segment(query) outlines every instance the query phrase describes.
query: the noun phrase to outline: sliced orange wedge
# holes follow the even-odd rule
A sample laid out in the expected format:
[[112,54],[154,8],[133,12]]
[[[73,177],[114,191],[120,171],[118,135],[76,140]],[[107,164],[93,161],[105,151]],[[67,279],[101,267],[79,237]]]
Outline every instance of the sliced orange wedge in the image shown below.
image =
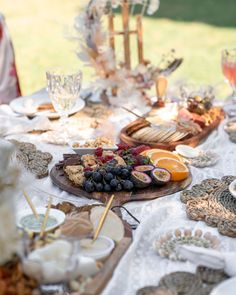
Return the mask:
[[159,149],[148,149],[150,150],[146,150],[141,153],[142,156],[150,157],[153,153],[163,151],[165,150]]
[[162,158],[158,160],[157,160],[155,165],[160,168],[164,168],[168,170],[171,174],[171,180],[174,181],[179,181],[183,180],[187,178],[189,174],[189,171],[187,166],[181,162],[175,159],[169,158]]
[[152,163],[155,165],[158,160],[162,158],[170,158],[174,159],[178,161],[182,161],[182,158],[178,155],[166,150],[160,150],[158,151],[154,153],[153,153],[149,156]]

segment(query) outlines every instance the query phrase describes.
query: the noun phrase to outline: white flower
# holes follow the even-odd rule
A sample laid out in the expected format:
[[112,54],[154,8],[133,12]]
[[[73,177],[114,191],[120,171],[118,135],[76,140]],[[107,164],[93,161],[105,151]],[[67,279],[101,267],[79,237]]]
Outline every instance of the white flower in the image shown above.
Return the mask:
[[119,7],[121,5],[122,1],[123,0],[111,0],[110,2],[112,7],[115,9]]
[[159,8],[160,2],[160,0],[150,0],[150,2],[147,10],[147,14],[150,15],[154,14]]

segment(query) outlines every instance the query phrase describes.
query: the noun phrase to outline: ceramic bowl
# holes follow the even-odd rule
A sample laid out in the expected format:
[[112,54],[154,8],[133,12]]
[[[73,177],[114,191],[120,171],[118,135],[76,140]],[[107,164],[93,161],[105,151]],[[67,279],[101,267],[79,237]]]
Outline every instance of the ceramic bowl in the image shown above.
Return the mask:
[[233,197],[234,196],[236,199],[236,180],[235,180],[232,182],[231,183],[229,186],[229,190]]
[[199,150],[199,149],[191,147],[192,146],[184,145],[177,145],[175,149],[177,153],[184,157],[189,158],[194,158],[198,157],[200,151]]
[[[83,240],[80,241],[81,254],[84,256],[89,257],[90,257],[96,260],[100,259],[104,259],[110,255],[115,246],[115,244],[113,240],[108,237],[104,236],[99,236],[95,242],[93,243],[95,244],[97,240],[98,243],[101,242],[106,246],[103,248],[92,249],[89,247],[84,248],[82,245]],[[89,240],[91,240],[90,237]],[[88,239],[83,239],[86,240]]]
[[[83,144],[86,142],[84,141],[73,141],[75,142],[70,142],[69,145],[72,150],[79,155],[92,154],[96,151],[97,148],[85,147],[74,147],[74,144]],[[117,150],[117,146],[115,145],[113,146],[102,146],[102,149],[105,151],[115,151]]]
[[[46,227],[45,232],[46,230],[46,232],[54,229],[61,225],[64,222],[65,218],[65,214],[61,210],[55,209],[50,209],[49,216],[55,218],[57,221],[58,222],[54,225],[50,227]],[[17,213],[16,219],[16,223],[19,228],[22,228],[27,229],[23,227],[21,223],[22,218],[26,216],[31,215],[33,214],[31,210],[29,209],[25,209],[27,210],[23,210]],[[36,212],[39,214],[45,214],[47,209],[46,207],[36,207]],[[40,233],[40,229],[38,230],[35,229],[35,230],[30,229],[30,231],[36,233]]]

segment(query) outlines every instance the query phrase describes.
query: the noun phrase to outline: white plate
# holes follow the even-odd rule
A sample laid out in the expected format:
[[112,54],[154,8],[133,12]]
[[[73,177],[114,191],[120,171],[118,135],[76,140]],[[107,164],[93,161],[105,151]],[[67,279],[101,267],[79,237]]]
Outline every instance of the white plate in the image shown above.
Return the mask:
[[[24,115],[29,116],[45,116],[49,118],[50,119],[56,119],[60,117],[58,113],[56,112],[52,112],[49,110],[41,111],[37,111],[38,106],[39,106],[46,103],[51,103],[51,101],[46,90],[44,89],[33,94],[33,95],[21,97],[15,99],[11,101],[10,106],[14,112]],[[71,115],[79,111],[85,106],[85,101],[78,97],[75,107],[70,111],[69,115]]]
[[[53,217],[57,220],[57,224],[53,226],[49,227],[47,227],[45,231],[49,231],[57,227],[63,223],[65,219],[65,214],[61,210],[55,209],[50,209],[49,216]],[[17,225],[19,228],[23,228],[22,224],[20,222],[23,217],[28,215],[32,215],[33,214],[31,210],[29,209],[25,209],[27,210],[23,210],[17,213],[16,220]],[[45,207],[36,207],[36,212],[39,214],[45,214],[47,208]],[[38,233],[41,231],[39,230],[29,230],[32,232]]]
[[176,150],[178,154],[187,158],[194,158],[198,157],[199,153],[199,150],[196,148],[191,147],[187,145],[177,145],[175,149]]
[[210,294],[211,295],[235,295],[236,293],[236,278],[234,277],[235,278],[231,278],[221,283],[214,288]]
[[[87,147],[89,148],[83,147],[74,147],[72,146],[76,143],[84,144],[85,141],[74,141],[69,143],[70,148],[76,153],[82,156],[82,155],[89,154],[93,154],[97,148],[93,148]],[[115,145],[113,146],[102,146],[102,149],[105,151],[115,151],[119,148]]]
[[229,186],[229,190],[231,194],[235,197],[236,197],[236,180],[235,180],[232,182],[231,183]]

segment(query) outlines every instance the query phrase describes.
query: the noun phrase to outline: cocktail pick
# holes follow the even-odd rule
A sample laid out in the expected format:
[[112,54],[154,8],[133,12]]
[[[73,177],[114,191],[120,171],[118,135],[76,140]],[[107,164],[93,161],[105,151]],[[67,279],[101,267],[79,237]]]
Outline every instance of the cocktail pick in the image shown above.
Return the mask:
[[123,106],[122,107],[123,109],[130,113],[134,115],[138,118],[142,119],[146,119],[144,117],[137,114],[131,110]]
[[36,210],[36,209],[33,204],[31,199],[25,190],[24,192],[23,190],[23,194],[25,198],[33,213],[36,219],[39,220],[39,216]]
[[49,197],[49,199],[48,203],[47,208],[43,222],[41,227],[40,238],[42,238],[44,234],[46,227],[49,215],[50,209],[51,209],[52,201],[52,197]]
[[110,209],[114,198],[114,193],[109,200],[102,216],[99,222],[98,226],[96,230],[93,238],[93,243],[96,240],[102,228],[108,213]]

